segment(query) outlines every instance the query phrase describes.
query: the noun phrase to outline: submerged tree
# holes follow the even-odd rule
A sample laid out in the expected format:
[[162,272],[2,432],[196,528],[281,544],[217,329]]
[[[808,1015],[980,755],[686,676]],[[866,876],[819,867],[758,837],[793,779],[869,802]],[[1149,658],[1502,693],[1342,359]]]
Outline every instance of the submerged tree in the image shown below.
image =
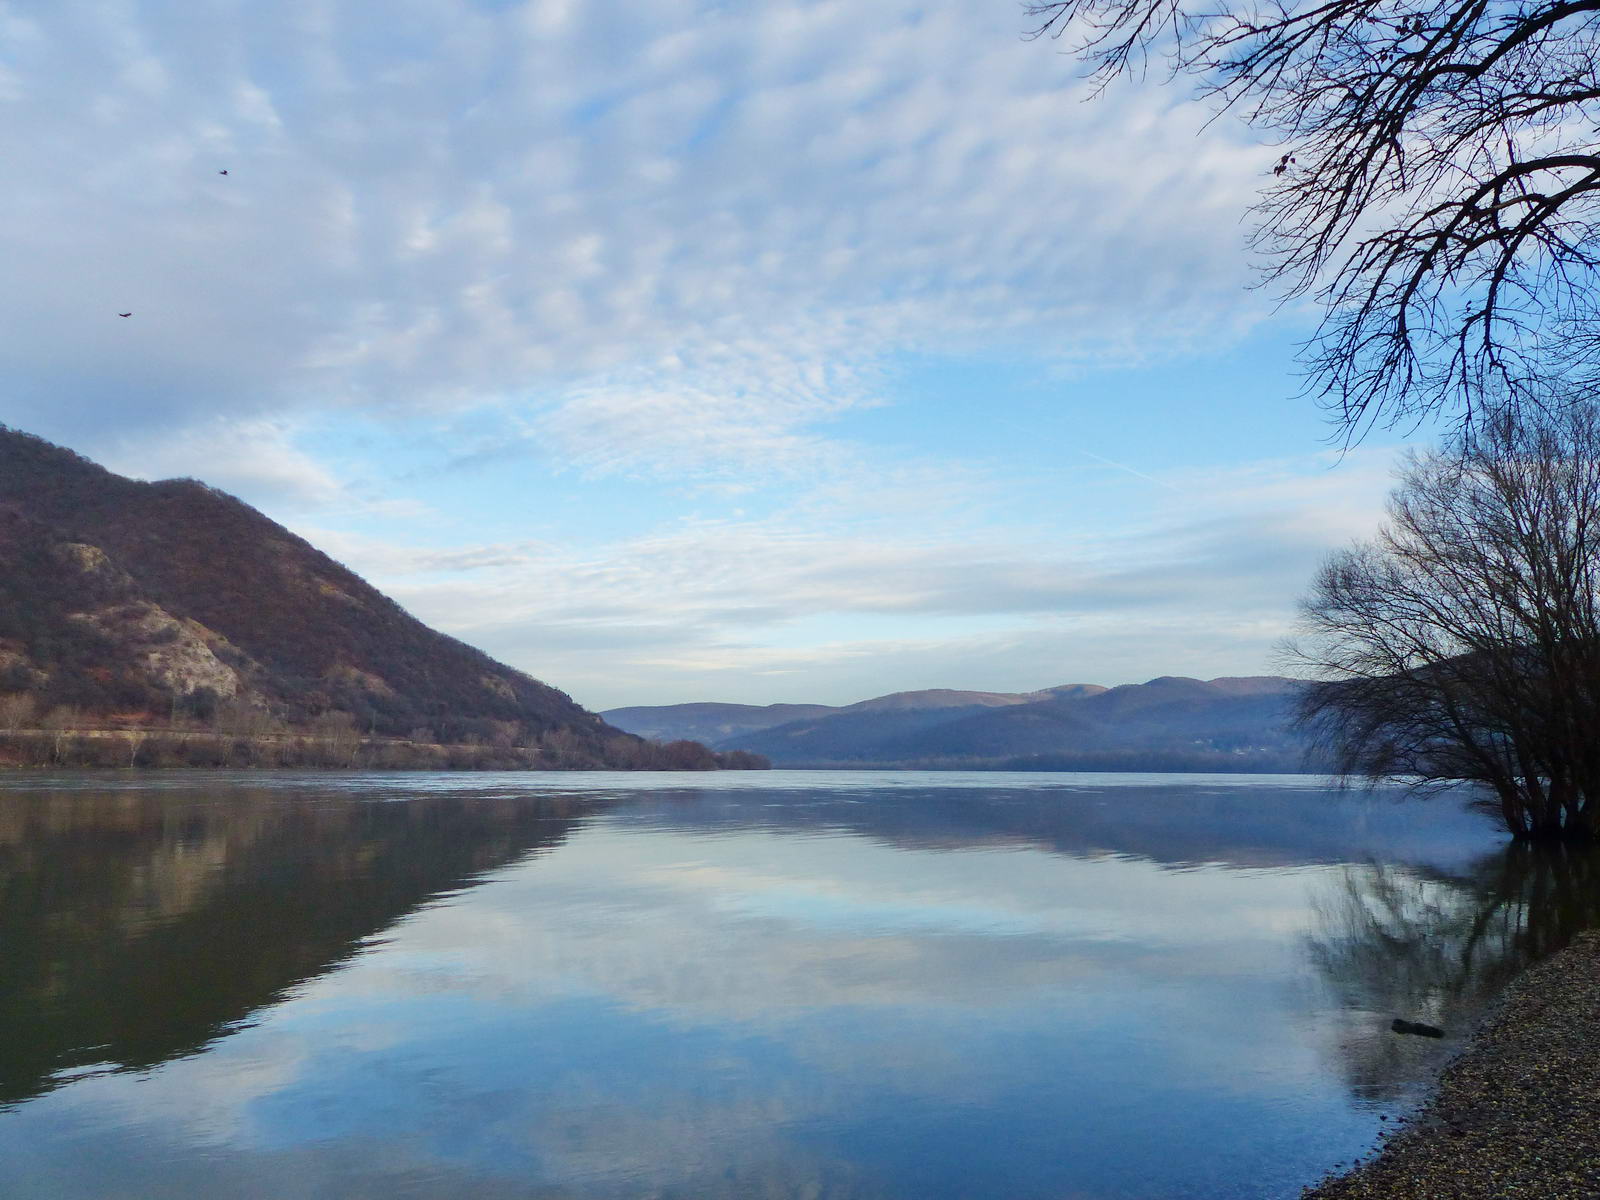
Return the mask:
[[1389,519],[1375,541],[1338,553],[1324,565],[1302,607],[1302,638],[1290,648],[1291,659],[1317,679],[1302,695],[1299,714],[1346,777],[1408,780],[1418,788],[1469,781],[1487,789],[1508,830],[1522,838],[1590,838],[1600,831],[1600,410],[1587,404],[1496,417],[1439,451],[1409,456],[1389,504]]
[[1352,434],[1374,421],[1392,421],[1463,406],[1466,416],[1488,396],[1517,405],[1556,370],[1585,387],[1600,382],[1600,339],[1595,276],[1600,240],[1600,0],[1227,0],[1198,6],[1190,0],[1063,0],[1030,4],[1036,35],[1066,37],[1104,80],[1141,68],[1153,56],[1198,79],[1202,94],[1281,142],[1255,236],[1269,279],[1291,295],[1317,295],[1325,319],[1308,352],[1315,388]]

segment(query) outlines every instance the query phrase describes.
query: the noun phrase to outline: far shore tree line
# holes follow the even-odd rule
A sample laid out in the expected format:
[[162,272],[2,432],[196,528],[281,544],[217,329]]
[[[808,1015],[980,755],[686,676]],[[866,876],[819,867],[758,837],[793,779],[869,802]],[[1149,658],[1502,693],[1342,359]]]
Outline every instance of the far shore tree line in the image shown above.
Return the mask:
[[347,711],[328,711],[304,723],[290,725],[260,706],[207,693],[174,699],[169,714],[159,717],[146,713],[96,714],[68,706],[45,707],[31,692],[0,693],[0,767],[302,767],[383,770],[585,769],[672,770],[760,769],[769,765],[761,756],[739,751],[716,752],[695,741],[652,742],[624,734],[603,738],[559,728],[530,733],[514,722],[482,720],[457,740],[443,741],[431,727],[418,727],[403,738],[376,735]]

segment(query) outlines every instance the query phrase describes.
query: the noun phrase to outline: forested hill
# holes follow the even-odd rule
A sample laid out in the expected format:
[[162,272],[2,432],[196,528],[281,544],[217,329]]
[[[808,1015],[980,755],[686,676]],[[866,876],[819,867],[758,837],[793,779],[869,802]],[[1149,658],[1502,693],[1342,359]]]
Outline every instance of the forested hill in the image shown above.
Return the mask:
[[0,426],[0,720],[4,728],[67,713],[85,724],[185,718],[202,724],[231,714],[232,723],[288,730],[344,727],[372,737],[531,748],[552,765],[670,766],[650,759],[659,749],[615,728],[553,688],[421,623],[352,572],[241,501],[195,480],[133,481],[39,438]]
[[998,769],[1225,771],[1290,772],[1320,768],[1289,719],[1301,682],[1279,677],[1220,678],[1208,681],[1169,676],[1114,688],[1077,684],[1018,694],[939,690],[896,694],[843,707],[698,705],[612,710],[602,714],[619,725],[659,737],[680,736],[691,726],[713,748],[759,753],[780,767],[873,766]]
[[858,716],[872,714],[968,710],[1023,705],[1059,697],[1097,694],[1108,689],[1092,684],[1070,684],[1031,693],[1001,693],[937,689],[891,693],[844,706],[781,703],[759,706],[731,703],[705,702],[658,706],[633,706],[603,711],[601,716],[618,727],[655,739],[691,738],[715,746],[746,734],[835,715]]

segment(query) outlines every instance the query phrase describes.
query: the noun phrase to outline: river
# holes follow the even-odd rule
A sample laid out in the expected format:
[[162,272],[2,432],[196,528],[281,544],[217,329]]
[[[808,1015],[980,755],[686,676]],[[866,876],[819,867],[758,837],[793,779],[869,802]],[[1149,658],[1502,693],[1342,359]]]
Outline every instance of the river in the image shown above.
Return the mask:
[[[1513,847],[1458,796],[1408,803],[1392,792],[1345,794],[1312,777],[823,772],[366,775],[186,771],[0,776],[0,1191],[11,1200],[137,1198],[906,1198],[1284,1198],[1362,1152],[1424,1093],[1431,1075],[1514,971],[1596,919],[1591,858],[1548,860]],[[1390,1033],[1396,1015],[1445,1027],[1442,1041]]]

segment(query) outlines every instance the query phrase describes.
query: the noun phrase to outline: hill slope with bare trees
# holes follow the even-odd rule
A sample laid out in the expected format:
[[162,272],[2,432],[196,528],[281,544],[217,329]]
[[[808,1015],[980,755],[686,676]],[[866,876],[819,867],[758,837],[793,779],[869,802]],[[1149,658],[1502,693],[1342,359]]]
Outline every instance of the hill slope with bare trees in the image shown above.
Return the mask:
[[559,691],[423,624],[354,573],[241,501],[193,479],[139,482],[117,475],[68,450],[0,425],[0,728],[163,728],[270,739],[300,734],[429,746],[458,745],[500,748],[504,765],[663,767],[716,765],[704,747],[659,747],[615,728]]

